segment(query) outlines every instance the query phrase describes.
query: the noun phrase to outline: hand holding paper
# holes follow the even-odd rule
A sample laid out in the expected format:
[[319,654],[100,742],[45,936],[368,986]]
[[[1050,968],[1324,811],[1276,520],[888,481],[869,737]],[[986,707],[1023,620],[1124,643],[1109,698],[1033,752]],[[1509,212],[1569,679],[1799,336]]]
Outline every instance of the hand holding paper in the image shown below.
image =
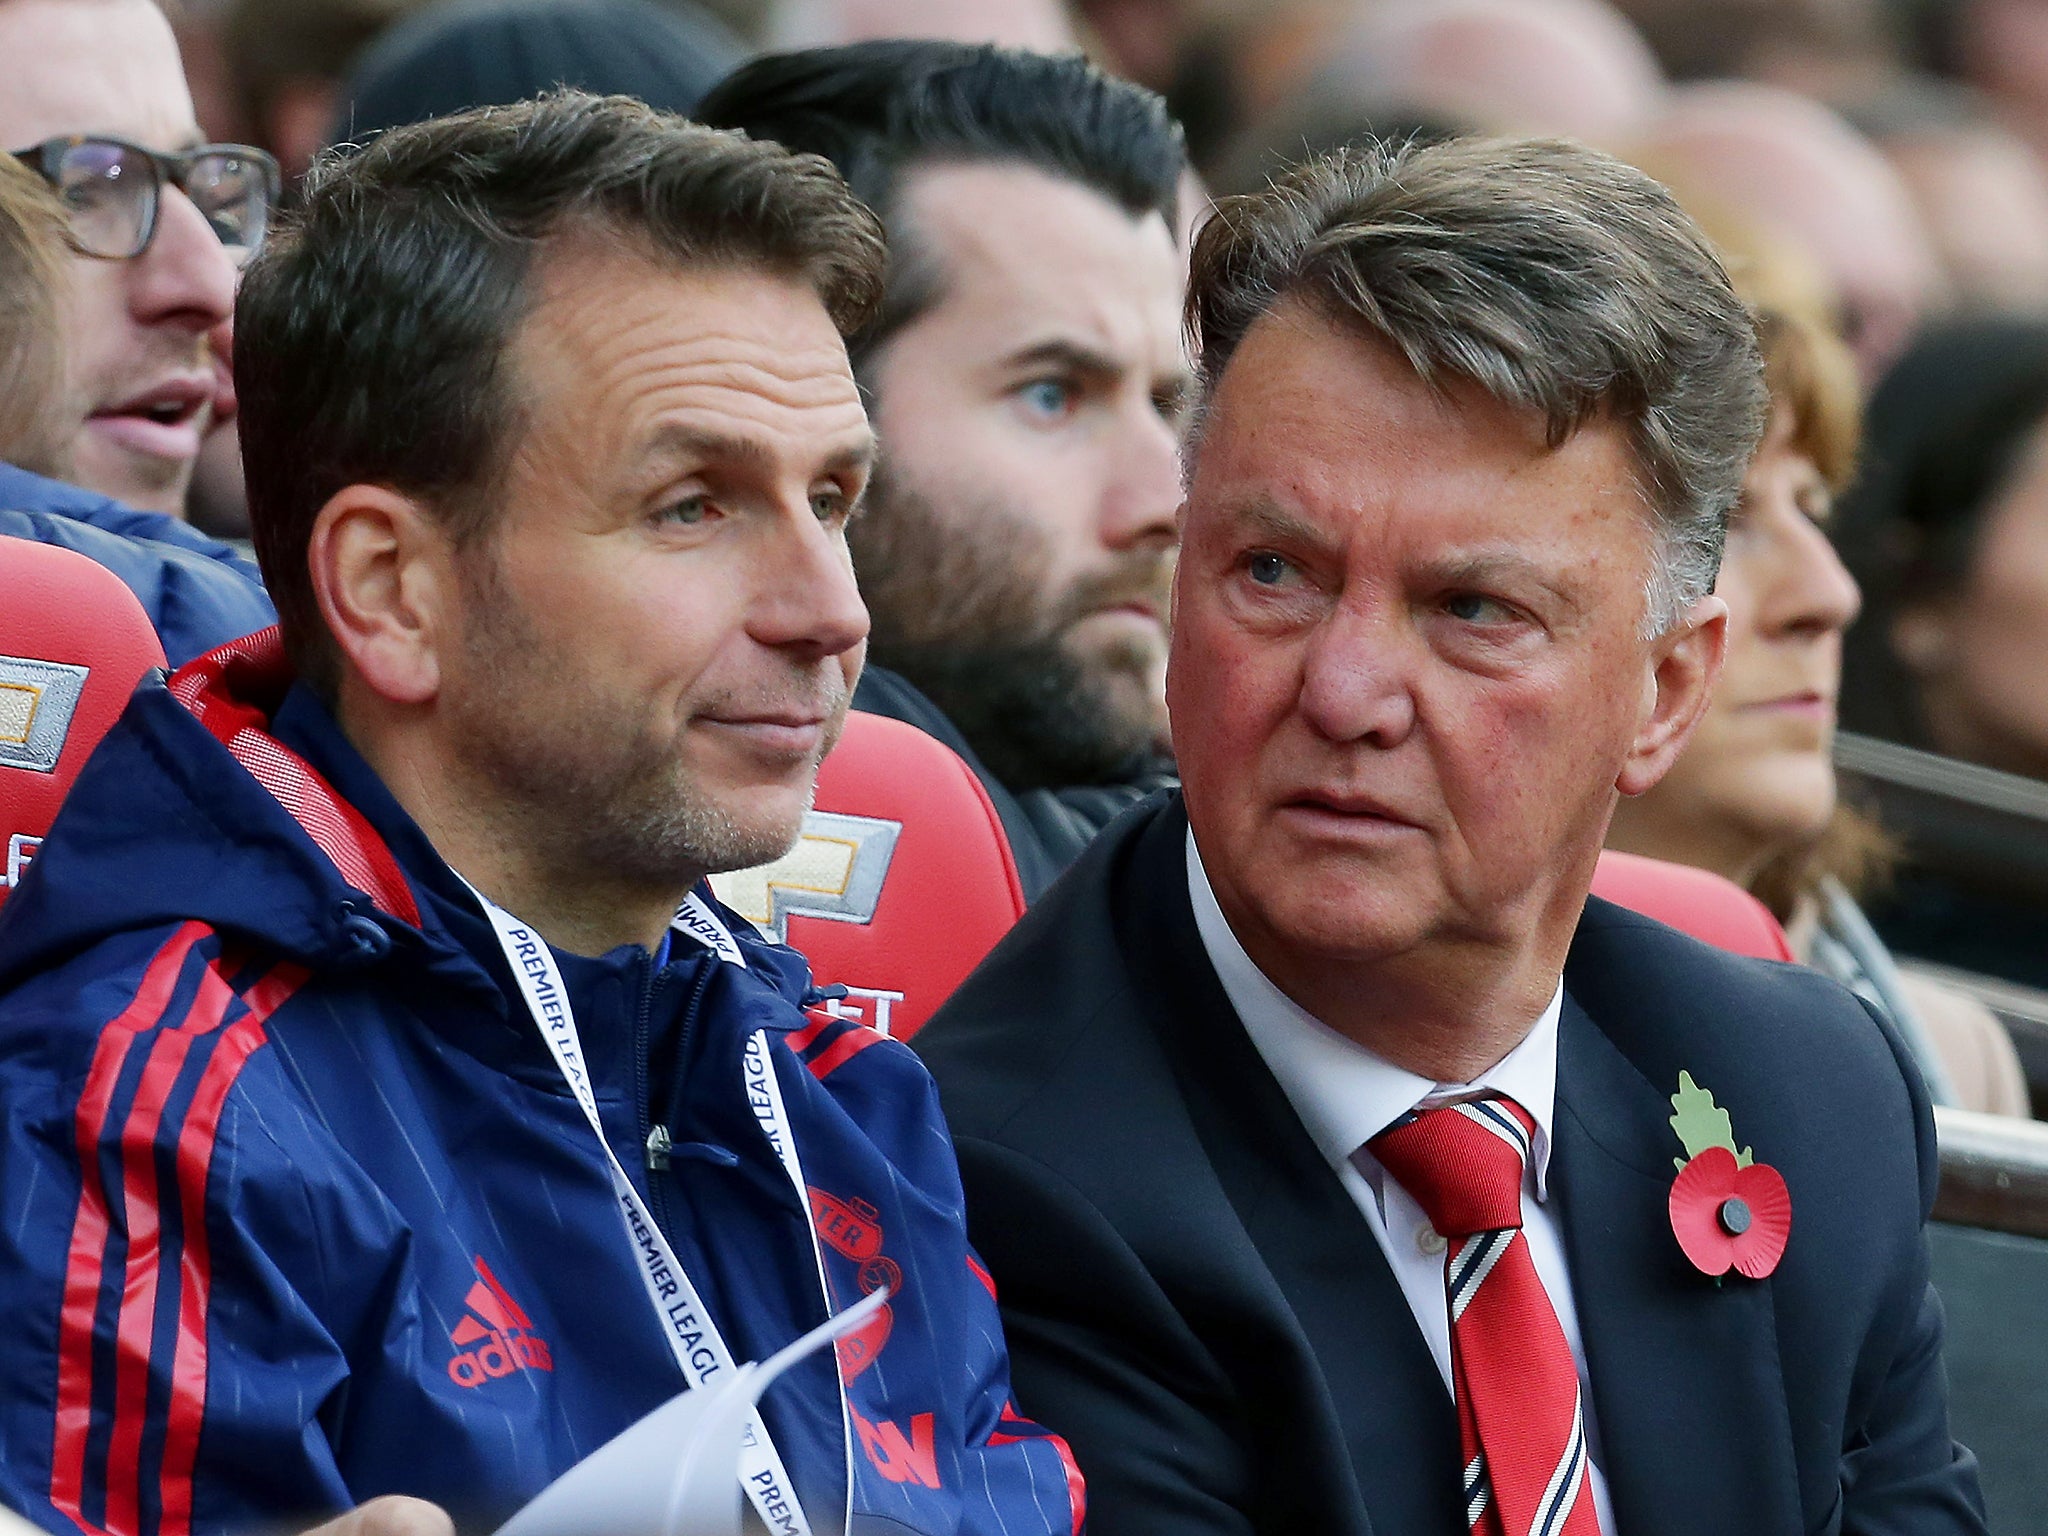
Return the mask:
[[854,1331],[883,1305],[890,1291],[885,1287],[828,1320],[760,1364],[744,1363],[712,1385],[670,1399],[562,1475],[501,1528],[496,1536],[740,1536],[742,1525],[738,1464],[750,1414],[767,1388],[783,1372],[813,1352]]

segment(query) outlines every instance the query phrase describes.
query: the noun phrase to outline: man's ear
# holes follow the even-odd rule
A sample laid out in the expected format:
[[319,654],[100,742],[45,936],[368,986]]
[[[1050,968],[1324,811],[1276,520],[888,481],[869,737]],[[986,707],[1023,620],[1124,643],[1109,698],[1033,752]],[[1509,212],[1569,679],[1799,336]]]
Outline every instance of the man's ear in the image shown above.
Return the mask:
[[1709,704],[1725,658],[1727,639],[1727,607],[1720,597],[1709,595],[1697,601],[1677,623],[1654,642],[1637,732],[1615,783],[1623,796],[1639,796],[1656,785],[1676,761]]
[[383,487],[357,484],[337,492],[318,512],[308,547],[309,574],[322,617],[345,661],[371,692],[396,704],[427,704],[437,695],[441,682],[441,648],[449,632],[454,572],[449,544],[432,515],[416,500]]

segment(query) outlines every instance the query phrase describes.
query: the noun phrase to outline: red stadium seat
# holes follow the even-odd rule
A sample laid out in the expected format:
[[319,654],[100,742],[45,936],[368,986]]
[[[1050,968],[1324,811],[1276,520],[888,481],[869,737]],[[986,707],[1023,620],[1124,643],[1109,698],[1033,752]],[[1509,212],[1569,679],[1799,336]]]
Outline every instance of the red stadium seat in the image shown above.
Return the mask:
[[1794,960],[1785,932],[1771,911],[1741,887],[1719,875],[1696,868],[1609,850],[1601,855],[1592,886],[1593,895],[1651,917],[1707,943],[1746,956],[1785,961]]
[[4,901],[28,864],[86,758],[116,720],[141,677],[166,659],[145,610],[124,584],[101,565],[71,550],[0,536],[0,840],[0,901]]
[[1022,914],[1025,904],[1005,832],[980,782],[953,751],[913,726],[855,711],[820,773],[816,802],[795,849],[771,865],[713,877],[721,901],[805,954],[820,985],[845,985],[850,996],[831,1008],[904,1039],[917,1030]]

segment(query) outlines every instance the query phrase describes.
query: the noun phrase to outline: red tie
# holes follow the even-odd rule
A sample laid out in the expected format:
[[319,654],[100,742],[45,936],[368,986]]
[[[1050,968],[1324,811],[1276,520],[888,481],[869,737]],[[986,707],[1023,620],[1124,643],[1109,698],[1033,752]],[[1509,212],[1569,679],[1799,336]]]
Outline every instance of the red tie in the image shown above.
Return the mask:
[[1491,1097],[1424,1110],[1399,1122],[1367,1143],[1385,1170],[1415,1199],[1448,1245],[1444,1263],[1454,1395],[1459,1419],[1468,1526],[1487,1536],[1598,1536],[1575,1363],[1551,1301],[1535,1269],[1522,1227],[1521,1195],[1534,1124],[1527,1112],[1506,1097]]

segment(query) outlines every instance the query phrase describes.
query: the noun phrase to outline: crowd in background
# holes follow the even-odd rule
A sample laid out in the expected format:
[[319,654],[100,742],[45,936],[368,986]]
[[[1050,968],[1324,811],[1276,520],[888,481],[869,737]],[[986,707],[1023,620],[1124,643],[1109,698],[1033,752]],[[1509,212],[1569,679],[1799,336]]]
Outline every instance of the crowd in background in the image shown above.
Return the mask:
[[[1848,729],[2029,780],[2048,777],[2048,438],[2048,13],[2025,0],[1077,0],[706,0],[482,0],[192,0],[177,23],[207,136],[264,144],[294,177],[325,144],[559,82],[628,92],[681,112],[748,52],[897,35],[942,36],[1048,51],[1084,50],[1114,72],[1161,92],[1185,130],[1192,169],[1178,213],[1190,229],[1215,196],[1253,189],[1292,160],[1351,141],[1478,132],[1573,136],[1634,160],[1668,183],[1721,244],[1746,298],[1768,315],[1777,420],[1722,581],[1738,618],[1726,707],[1680,776],[1618,823],[1619,845],[1713,867],[1758,891],[1802,944],[1948,1038],[1963,1101],[2017,1112],[2026,1104],[2018,1062],[1976,1005],[1892,965],[1854,904],[1861,895],[1892,945],[1924,960],[2035,987],[2048,984],[2032,891],[1951,879],[1899,828],[1837,806],[1836,785],[1809,752],[1784,755],[1738,695],[1810,694],[1809,713],[1829,728],[1841,647],[1840,718]],[[238,531],[231,449],[211,450],[193,492],[194,521],[226,534]]]
[[[2007,779],[2048,779],[2048,8],[2025,0],[1027,0],[184,0],[172,13],[204,136],[264,146],[281,163],[285,193],[324,147],[467,106],[514,100],[558,83],[627,94],[683,113],[751,53],[892,36],[950,37],[1049,52],[1082,50],[1114,73],[1160,92],[1185,132],[1189,160],[1176,212],[1184,238],[1216,197],[1251,189],[1302,156],[1350,142],[1485,133],[1571,136],[1630,159],[1668,184],[1719,244],[1746,299],[1764,316],[1775,416],[1731,537],[1721,588],[1735,615],[1725,697],[1683,770],[1617,821],[1615,845],[1710,867],[1753,889],[1785,920],[1802,952],[1946,1042],[1946,1089],[1963,1103],[2024,1113],[2022,1064],[1983,1006],[1926,974],[1927,963],[2028,988],[2048,987],[2035,892],[2021,879],[1959,879],[1917,826],[1885,825],[1840,794],[1824,750],[1835,725],[1980,770],[1956,781],[1969,804],[1997,801]],[[1019,813],[1056,843],[1047,875],[1123,802],[1078,803],[1094,778],[1142,786],[1171,776],[1167,760],[1071,767],[1008,762],[998,723],[1015,715],[1007,694],[976,701],[989,657],[944,666],[958,633],[891,633],[890,616],[930,603],[929,581],[878,608],[877,654],[893,654],[989,762],[993,789],[1066,796]],[[211,432],[187,498],[195,526],[228,539],[247,536],[231,419]],[[918,565],[898,550],[862,560],[869,584]],[[950,571],[966,591],[986,572]]]

